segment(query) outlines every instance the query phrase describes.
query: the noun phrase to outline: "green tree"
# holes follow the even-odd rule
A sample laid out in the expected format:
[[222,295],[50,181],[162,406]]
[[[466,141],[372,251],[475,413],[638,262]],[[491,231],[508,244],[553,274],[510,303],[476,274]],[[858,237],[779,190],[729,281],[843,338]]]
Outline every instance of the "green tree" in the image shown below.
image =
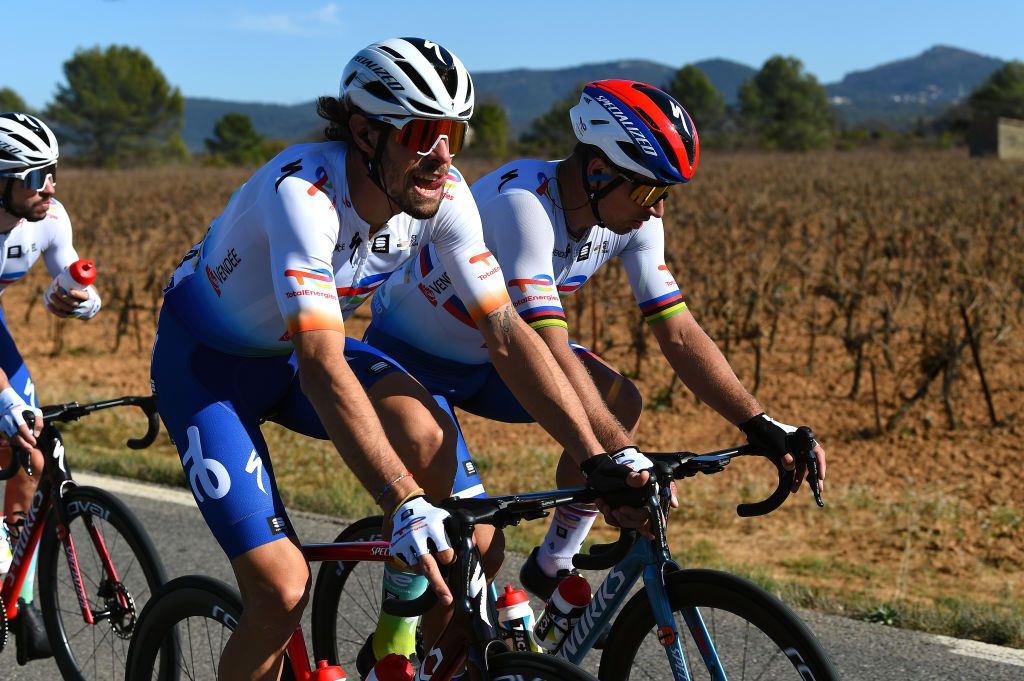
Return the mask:
[[532,122],[528,130],[521,136],[520,141],[526,152],[543,156],[567,156],[571,151],[577,142],[569,116],[569,110],[579,102],[585,83],[581,83],[569,96],[554,103],[550,109]]
[[506,110],[497,102],[489,101],[476,105],[470,124],[473,136],[471,149],[473,153],[494,158],[502,158],[507,154],[508,144],[508,120]]
[[826,146],[830,142],[833,117],[825,91],[813,75],[804,72],[802,63],[794,57],[774,56],[767,60],[760,71],[741,86],[739,93],[741,119],[744,125],[760,144],[769,149],[803,151]]
[[967,106],[973,119],[993,121],[999,117],[1006,117],[1024,119],[1024,62],[1016,60],[1008,63],[1002,68],[994,72],[984,83],[971,93],[967,101]]
[[25,102],[12,88],[0,88],[0,112],[28,112],[28,108]]
[[265,140],[255,128],[247,115],[236,113],[228,113],[215,123],[213,137],[205,140],[206,148],[215,159],[234,165],[258,164],[265,160]]
[[110,46],[105,49],[97,48],[76,51],[63,67],[68,84],[59,86],[55,100],[48,109],[47,116],[60,125],[62,134],[75,145],[86,162],[112,167],[137,164],[153,164],[188,157],[182,138],[184,100],[178,88],[172,87],[147,55],[140,50],[125,46]]
[[692,118],[700,135],[720,129],[725,116],[726,108],[725,99],[702,70],[693,65],[685,65],[676,72],[667,90],[685,108]]

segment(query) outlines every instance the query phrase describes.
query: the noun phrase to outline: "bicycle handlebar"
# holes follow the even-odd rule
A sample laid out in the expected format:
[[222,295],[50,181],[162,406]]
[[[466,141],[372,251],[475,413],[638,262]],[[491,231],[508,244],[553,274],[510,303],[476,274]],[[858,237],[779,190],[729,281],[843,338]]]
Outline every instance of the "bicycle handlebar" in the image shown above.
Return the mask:
[[[548,509],[568,504],[591,503],[598,498],[597,492],[586,487],[506,496],[465,499],[450,498],[436,505],[452,514],[444,523],[453,547],[460,546],[476,524],[487,524],[502,528],[527,520],[546,516]],[[651,497],[655,492],[655,481],[664,488],[673,480],[720,472],[735,458],[745,456],[758,456],[770,460],[778,472],[777,488],[765,500],[737,505],[737,514],[744,517],[767,514],[781,506],[789,495],[794,480],[794,471],[786,471],[781,458],[746,445],[704,454],[684,452],[666,453],[645,453],[654,464],[652,481],[649,485]],[[611,568],[623,558],[637,540],[637,530],[622,528],[617,542],[592,546],[589,554],[574,555],[573,564],[581,569],[596,570]],[[806,464],[808,477],[818,505],[823,505],[817,483],[817,461],[813,451],[815,444],[812,430],[802,426],[786,444],[797,460]],[[429,588],[420,596],[410,601],[384,600],[383,611],[392,615],[411,617],[423,614],[436,604],[436,594]],[[441,566],[442,575],[448,582],[448,568]]]
[[[154,398],[150,396],[124,396],[118,398],[83,404],[76,402],[43,406],[40,410],[43,415],[44,423],[65,423],[77,420],[96,411],[121,406],[138,406],[147,417],[147,431],[141,438],[129,438],[126,443],[129,448],[138,450],[149,447],[159,434],[160,424]],[[11,463],[5,468],[0,470],[0,481],[6,480],[14,476],[20,466],[31,472],[31,463],[27,452],[19,447],[12,447],[13,453]],[[34,427],[35,413],[26,411],[24,415],[30,430]]]

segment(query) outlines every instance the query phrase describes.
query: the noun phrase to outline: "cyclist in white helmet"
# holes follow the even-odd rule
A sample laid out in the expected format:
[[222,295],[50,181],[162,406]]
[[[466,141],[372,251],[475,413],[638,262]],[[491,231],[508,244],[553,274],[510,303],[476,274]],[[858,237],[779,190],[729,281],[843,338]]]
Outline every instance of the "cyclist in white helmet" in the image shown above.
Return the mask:
[[[153,355],[152,376],[160,415],[177,447],[198,506],[232,564],[244,601],[243,613],[220,661],[220,679],[276,679],[281,672],[281,654],[308,600],[309,571],[277,491],[272,463],[258,424],[267,418],[298,432],[332,440],[344,460],[391,521],[391,551],[424,576],[446,605],[452,600],[435,564],[453,559],[442,524],[447,514],[430,503],[451,494],[452,480],[423,473],[444,449],[449,473],[455,468],[455,427],[426,391],[387,355],[345,335],[344,319],[396,271],[430,246],[500,364],[544,385],[551,396],[533,405],[570,452],[582,459],[601,453],[601,445],[587,427],[581,406],[540,341],[513,311],[497,263],[484,244],[476,205],[451,160],[461,147],[473,108],[472,83],[462,63],[439,44],[416,38],[382,40],[360,51],[343,70],[339,98],[320,97],[317,112],[328,121],[328,142],[290,146],[239,188],[200,242],[181,260],[166,289]],[[480,545],[491,564],[500,558],[500,547]],[[647,475],[634,474],[633,484],[642,484]],[[640,522],[624,510],[622,521]]]
[[[608,451],[633,437],[639,422],[642,403],[639,391],[630,381],[588,349],[571,342],[561,299],[576,292],[608,261],[617,256],[625,269],[635,300],[672,368],[699,398],[740,429],[752,442],[785,455],[785,434],[793,428],[767,417],[758,401],[744,389],[720,351],[695,320],[665,262],[662,218],[668,193],[692,179],[699,159],[699,139],[691,118],[677,101],[656,87],[632,81],[609,80],[590,83],[569,115],[579,143],[567,160],[522,160],[511,162],[481,178],[471,188],[482,216],[485,240],[502,265],[506,286],[516,311],[537,331],[580,397],[593,428]],[[426,249],[425,256],[388,280],[372,302],[374,317],[364,340],[395,358],[449,409],[454,406],[486,418],[511,422],[532,420],[519,404],[525,394],[496,375],[475,328],[465,323],[464,306],[446,284],[447,274]],[[591,507],[558,508],[543,544],[532,552],[520,575],[524,586],[546,599],[579,550],[598,512]],[[476,465],[463,465],[454,492],[472,496],[484,493]],[[558,484],[569,487],[582,481],[576,465],[564,457],[558,468]],[[820,477],[825,477],[825,454],[819,445]],[[469,450],[460,440],[460,458],[468,463]]]
[[[40,119],[26,113],[0,113],[0,274],[0,297],[6,287],[20,280],[38,259],[42,258],[52,278],[79,258],[72,243],[72,227],[66,210],[55,198],[59,151],[56,136]],[[14,441],[32,446],[42,426],[35,386],[7,325],[0,307],[0,370],[5,380],[0,380],[0,433]],[[29,660],[50,656],[50,649],[38,612],[33,603],[36,560],[34,555],[21,595],[25,603],[12,626],[18,638],[18,661],[23,664]],[[44,296],[45,308],[59,317],[91,318],[100,310],[101,300],[95,288],[66,292],[51,285]],[[13,536],[17,535],[36,488],[36,479],[22,470],[7,482],[2,515]],[[35,434],[26,427],[23,414],[26,410],[36,412]],[[40,451],[32,450],[33,468],[40,470],[43,463]],[[0,451],[0,465],[7,465],[11,451],[5,445]]]

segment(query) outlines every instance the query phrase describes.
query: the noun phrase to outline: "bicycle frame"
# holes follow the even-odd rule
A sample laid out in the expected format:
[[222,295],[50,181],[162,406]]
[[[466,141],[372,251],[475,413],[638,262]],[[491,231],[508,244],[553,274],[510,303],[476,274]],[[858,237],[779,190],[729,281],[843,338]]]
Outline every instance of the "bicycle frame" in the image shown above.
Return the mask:
[[[80,571],[73,538],[68,530],[70,515],[62,497],[66,490],[76,485],[66,461],[63,443],[59,431],[48,423],[43,429],[38,441],[44,460],[37,487],[25,519],[25,523],[13,547],[13,560],[0,592],[8,622],[18,614],[17,601],[27,576],[29,561],[49,525],[50,514],[52,509],[56,532],[63,546],[84,622],[91,625],[104,614],[92,612]],[[105,572],[116,582],[118,577],[102,536],[91,520],[91,516],[83,515],[91,539],[102,561]],[[118,598],[125,609],[129,607],[124,595],[119,593]],[[12,452],[12,456],[19,456],[18,452]]]
[[[461,569],[457,574],[453,574],[449,585],[455,598],[455,615],[423,660],[418,678],[429,678],[433,681],[447,681],[460,672],[464,663],[485,669],[486,646],[496,638],[496,615],[479,558],[470,532],[457,551],[461,558],[456,563]],[[387,562],[392,560],[389,541],[371,541],[302,545],[301,549],[307,562],[348,561]],[[296,629],[288,643],[287,649],[293,673],[298,681],[309,679],[312,671],[307,647],[301,626]],[[472,627],[473,638],[467,634],[468,627]],[[432,665],[428,671],[423,668]]]

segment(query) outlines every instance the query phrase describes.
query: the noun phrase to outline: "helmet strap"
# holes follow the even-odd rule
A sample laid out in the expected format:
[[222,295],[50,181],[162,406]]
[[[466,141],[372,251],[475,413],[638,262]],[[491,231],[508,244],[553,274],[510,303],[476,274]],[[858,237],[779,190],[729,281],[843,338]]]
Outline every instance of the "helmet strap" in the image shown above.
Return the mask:
[[[621,176],[612,177],[605,174],[588,175],[587,171],[588,160],[581,164],[581,173],[583,186],[587,195],[587,199],[593,214],[597,221],[598,226],[604,228],[605,224],[600,214],[599,205],[600,200],[604,198],[625,181]],[[592,181],[601,181],[604,180],[611,180],[603,187],[598,188],[591,185]]]
[[370,180],[384,195],[388,203],[389,211],[392,215],[400,211],[395,211],[395,203],[384,183],[382,172],[381,173],[382,161],[387,143],[387,136],[382,130],[375,145],[372,158],[361,149],[359,149],[367,169],[367,176]]

